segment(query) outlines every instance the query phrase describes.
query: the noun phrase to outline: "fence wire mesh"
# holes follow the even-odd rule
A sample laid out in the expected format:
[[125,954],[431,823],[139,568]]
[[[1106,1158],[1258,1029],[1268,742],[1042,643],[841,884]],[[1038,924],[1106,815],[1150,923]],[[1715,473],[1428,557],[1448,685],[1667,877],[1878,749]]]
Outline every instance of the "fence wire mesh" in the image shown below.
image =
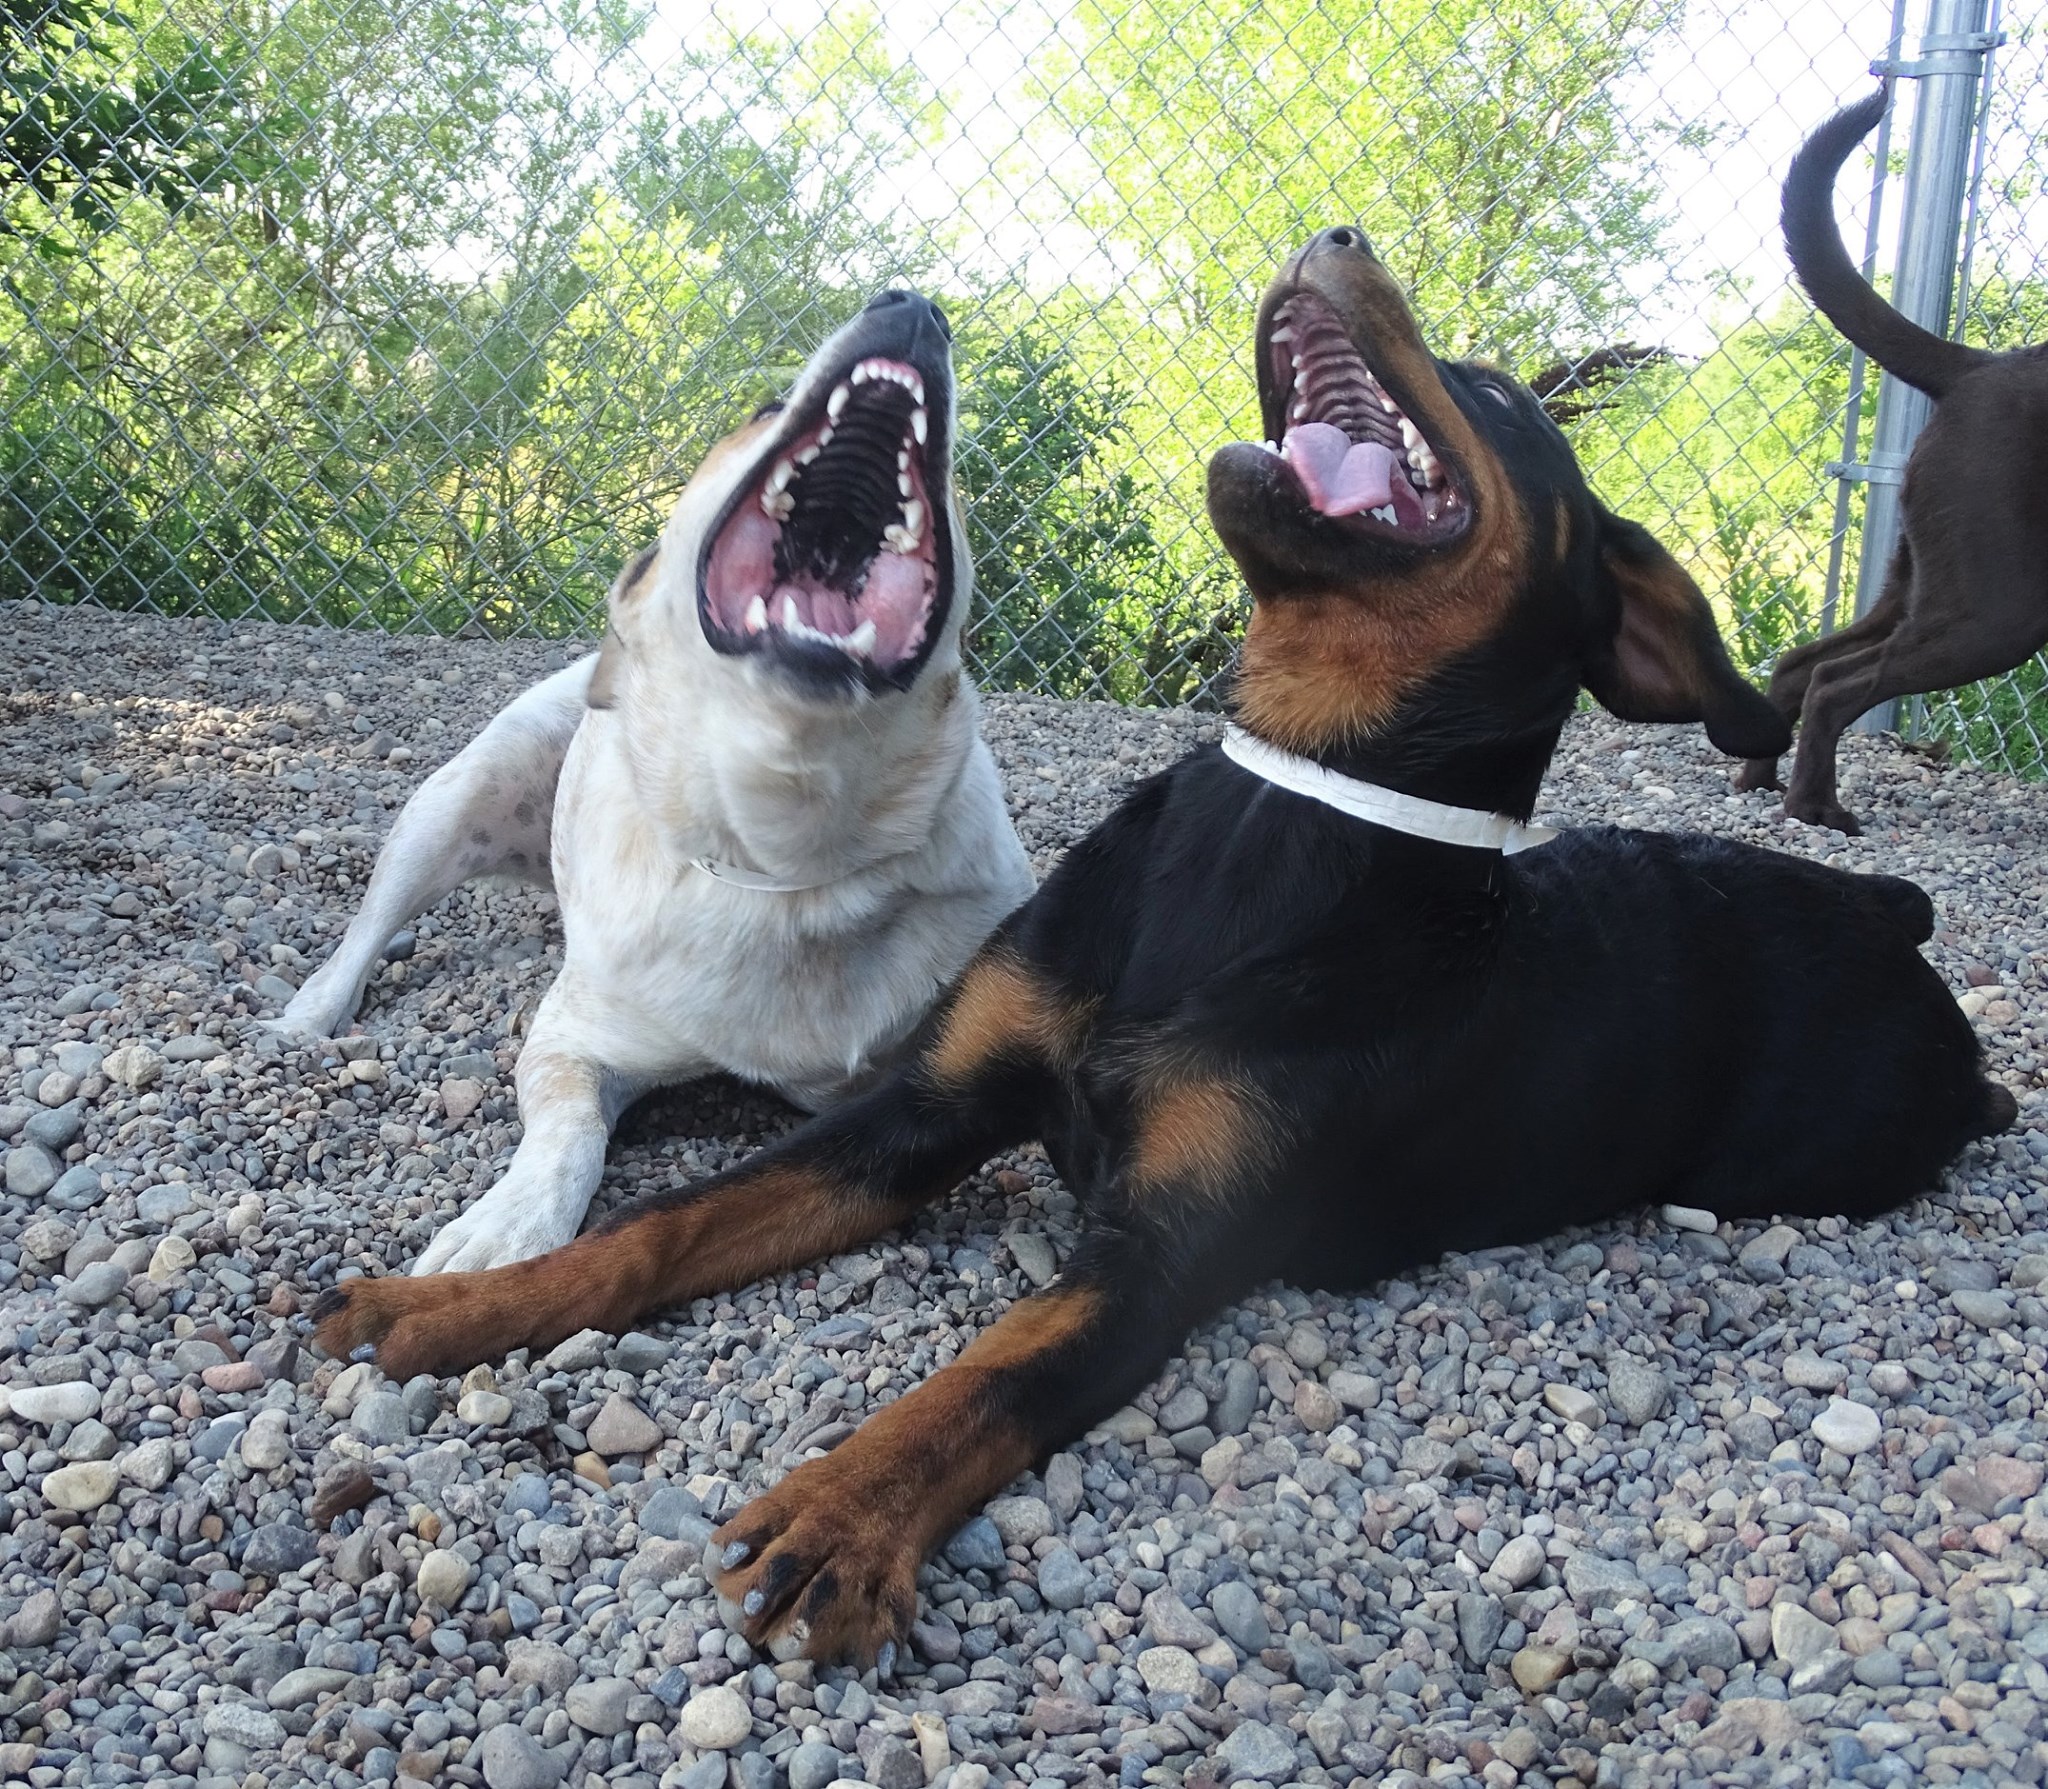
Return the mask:
[[[610,575],[655,532],[701,450],[789,376],[814,344],[885,282],[915,283],[954,315],[962,376],[961,465],[981,590],[970,650],[988,685],[1151,702],[1211,699],[1233,651],[1242,596],[1202,517],[1202,465],[1217,443],[1257,429],[1247,353],[1251,310],[1274,264],[1313,227],[1363,221],[1445,351],[1484,355],[1539,381],[1588,358],[1612,376],[1562,406],[1598,490],[1690,561],[1751,669],[1822,627],[1847,383],[1847,349],[1790,288],[1776,234],[1777,181],[1802,134],[1866,85],[1893,27],[1889,0],[1153,0],[785,5],[764,16],[654,0],[9,0],[0,17],[0,586],[57,602],[355,627],[567,636],[596,632]],[[1998,347],[2048,335],[2038,242],[2048,40],[2022,8],[1996,61],[1965,331]],[[2041,665],[1931,705],[1928,724],[1978,758],[2032,771],[2043,764],[2048,674]],[[1852,161],[1840,207],[1853,246],[1870,177]],[[1843,589],[1853,589],[1856,501],[1850,507]]]

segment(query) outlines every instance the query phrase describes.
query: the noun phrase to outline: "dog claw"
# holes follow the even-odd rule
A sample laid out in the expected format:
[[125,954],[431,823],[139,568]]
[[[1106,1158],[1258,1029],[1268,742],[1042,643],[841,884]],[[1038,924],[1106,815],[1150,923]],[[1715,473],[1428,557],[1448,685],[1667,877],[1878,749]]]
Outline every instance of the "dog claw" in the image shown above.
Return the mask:
[[762,1590],[755,1588],[747,1592],[741,1604],[742,1611],[745,1616],[751,1618],[759,1615],[766,1606],[766,1597]]
[[375,1360],[376,1354],[376,1345],[368,1341],[359,1344],[350,1351],[349,1358],[352,1363],[361,1363]]
[[726,1546],[720,1556],[722,1570],[730,1571],[743,1564],[753,1550],[750,1544],[742,1541],[735,1541]]
[[876,1666],[878,1677],[885,1679],[893,1676],[898,1653],[897,1644],[892,1640],[883,1643],[877,1655]]

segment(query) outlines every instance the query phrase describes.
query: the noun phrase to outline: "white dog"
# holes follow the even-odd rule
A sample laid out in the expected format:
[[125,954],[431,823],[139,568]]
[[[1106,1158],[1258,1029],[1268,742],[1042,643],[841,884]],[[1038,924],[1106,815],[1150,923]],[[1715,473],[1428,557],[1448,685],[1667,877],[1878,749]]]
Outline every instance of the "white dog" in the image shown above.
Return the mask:
[[959,639],[972,573],[949,477],[954,413],[948,329],[938,308],[912,292],[889,291],[812,358],[791,395],[713,448],[680,499],[659,544],[627,567],[614,589],[603,650],[526,691],[421,787],[401,812],[342,945],[293,998],[278,1024],[301,1035],[328,1036],[350,1020],[386,943],[406,921],[468,879],[497,871],[553,883],[565,930],[565,966],[539,1006],[516,1067],[524,1135],[506,1177],[435,1238],[414,1271],[479,1270],[539,1254],[573,1240],[597,1186],[610,1129],[629,1102],[654,1087],[728,1070],[814,1109],[849,1091],[891,1057],[985,936],[1034,889],[962,667]]

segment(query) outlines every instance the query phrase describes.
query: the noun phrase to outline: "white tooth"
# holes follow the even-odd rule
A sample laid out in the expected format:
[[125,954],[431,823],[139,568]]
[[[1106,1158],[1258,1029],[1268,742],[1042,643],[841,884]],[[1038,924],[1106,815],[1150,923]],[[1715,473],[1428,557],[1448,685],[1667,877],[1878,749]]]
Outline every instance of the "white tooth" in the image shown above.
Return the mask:
[[785,458],[777,463],[766,482],[765,488],[768,494],[773,495],[782,492],[790,481],[794,473],[794,466],[791,460]]
[[750,634],[758,634],[766,628],[768,619],[765,595],[757,594],[750,603],[745,615],[745,629]]
[[922,392],[920,387],[919,396],[920,400],[919,407],[912,412],[911,427],[915,441],[921,446],[927,442],[928,424],[927,413],[922,403]]
[[913,493],[913,486],[907,471],[899,472],[897,483],[899,492],[902,497],[907,498],[911,497]]
[[764,492],[760,500],[760,505],[766,515],[777,521],[785,521],[794,511],[794,497],[786,491]]
[[1386,413],[1396,415],[1400,414],[1398,407],[1393,400],[1382,391],[1378,394],[1381,406]]
[[784,594],[781,626],[786,632],[797,633],[805,631],[805,625],[792,595]]
[[884,529],[883,539],[885,546],[892,552],[906,555],[915,550],[918,541],[901,524],[893,523]]
[[877,631],[874,619],[868,619],[841,641],[842,647],[851,654],[865,656],[871,653],[875,643]]
[[917,404],[922,405],[925,400],[925,390],[922,378],[915,370],[910,370],[905,381],[906,387],[910,390]]
[[1306,401],[1302,399],[1298,399],[1293,407],[1290,420],[1300,421],[1306,418],[1308,412]]
[[836,387],[828,400],[827,409],[828,418],[836,421],[843,411],[850,397],[850,386],[845,382]]
[[1400,418],[1400,433],[1403,443],[1412,451],[1422,444],[1422,438],[1416,428],[1405,415]]
[[1375,518],[1385,523],[1392,524],[1397,521],[1397,516],[1394,506],[1390,503],[1377,508],[1371,511]]
[[924,502],[914,499],[903,506],[902,521],[905,530],[914,544],[922,537],[925,514]]
[[796,465],[801,466],[807,466],[818,457],[821,449],[822,442],[806,448],[796,455]]
[[1291,324],[1275,328],[1269,335],[1269,341],[1283,343],[1291,340],[1294,334]]
[[908,449],[901,449],[898,454],[896,462],[899,472],[908,470],[910,459]]
[[850,384],[857,385],[868,382],[874,375],[874,369],[870,363],[864,362],[856,366],[850,374]]

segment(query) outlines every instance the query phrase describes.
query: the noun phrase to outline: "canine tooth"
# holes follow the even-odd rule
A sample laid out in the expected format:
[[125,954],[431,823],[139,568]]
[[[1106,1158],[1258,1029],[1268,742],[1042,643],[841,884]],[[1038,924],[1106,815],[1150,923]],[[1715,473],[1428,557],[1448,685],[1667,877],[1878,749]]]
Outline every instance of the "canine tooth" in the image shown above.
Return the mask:
[[826,407],[828,418],[836,422],[850,398],[850,384],[843,382],[833,390]]
[[917,404],[922,405],[925,400],[925,387],[921,376],[914,369],[909,372],[905,382],[907,387],[911,392]]
[[783,600],[781,625],[785,632],[798,633],[806,631],[801,615],[792,595],[786,593]]
[[864,656],[871,654],[877,637],[876,622],[871,618],[862,622],[860,626],[842,639],[841,646],[850,654]]
[[1393,504],[1389,504],[1373,509],[1371,512],[1376,519],[1388,524],[1394,524],[1397,520],[1397,514]]
[[760,505],[765,514],[777,521],[786,521],[794,511],[794,498],[787,490],[772,492],[763,491],[760,501]]
[[927,412],[922,403],[922,391],[920,386],[918,407],[913,410],[911,421],[911,428],[914,439],[921,446],[927,442],[928,422]]
[[914,544],[921,538],[925,516],[925,506],[922,501],[913,499],[903,506],[902,517],[902,525]]
[[1404,444],[1411,452],[1423,444],[1419,432],[1408,418],[1404,415],[1399,418],[1400,435]]
[[855,385],[866,383],[874,377],[876,370],[870,362],[862,362],[852,369],[849,379],[850,384]]
[[768,621],[766,600],[764,595],[756,594],[747,608],[745,615],[745,629],[750,634],[758,634],[766,628]]
[[795,457],[796,463],[799,467],[806,466],[818,458],[823,441],[801,450]]
[[1294,331],[1291,323],[1276,328],[1270,332],[1269,340],[1278,344],[1293,340]]
[[765,489],[769,495],[778,494],[784,490],[794,475],[794,463],[785,457],[776,464],[766,482]]

